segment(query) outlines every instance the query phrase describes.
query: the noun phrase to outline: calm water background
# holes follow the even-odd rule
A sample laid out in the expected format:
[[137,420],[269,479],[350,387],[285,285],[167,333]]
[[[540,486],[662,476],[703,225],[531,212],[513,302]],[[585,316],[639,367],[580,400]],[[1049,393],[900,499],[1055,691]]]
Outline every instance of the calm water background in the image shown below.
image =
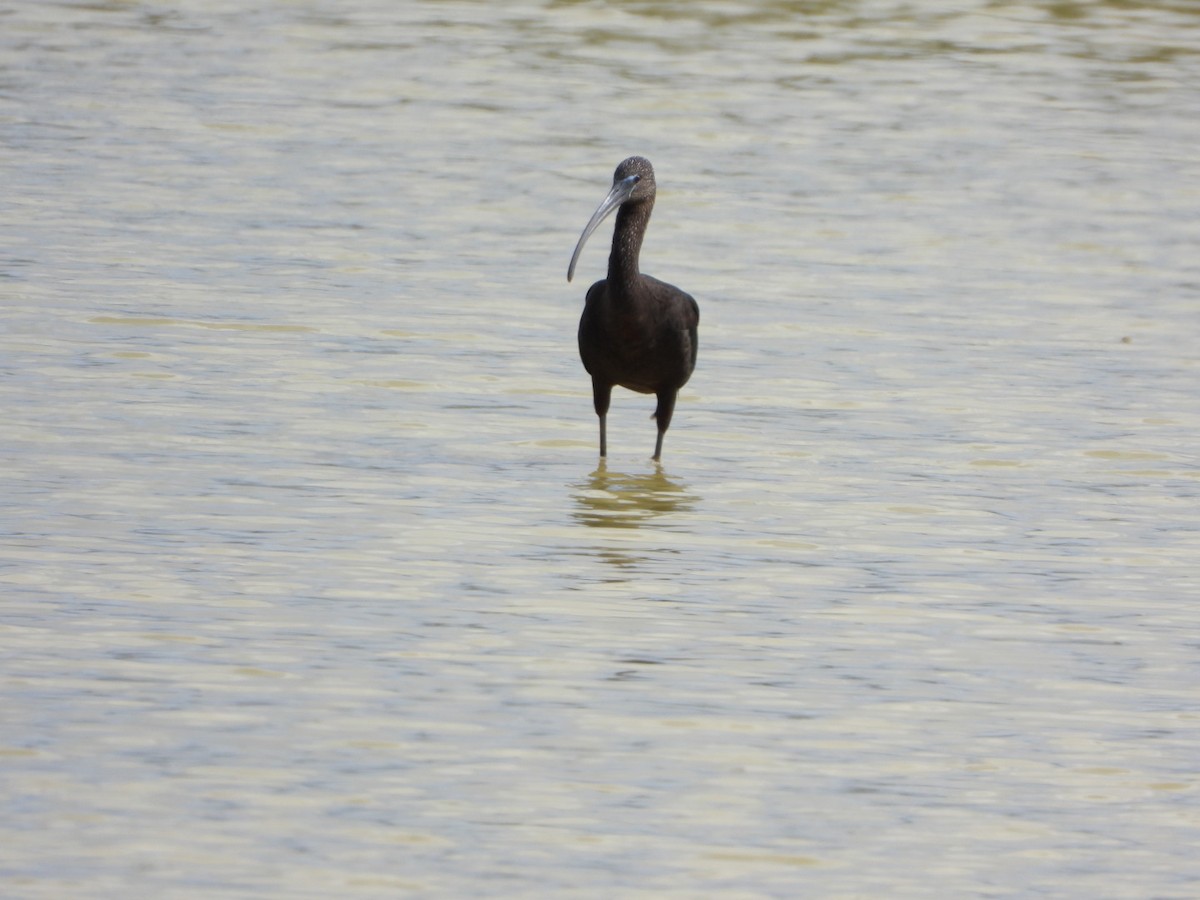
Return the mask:
[[[0,12],[0,479],[3,483],[0,625],[0,893],[7,897],[778,896],[1194,897],[1200,894],[1200,398],[1200,7],[1191,2],[428,2],[111,2],[10,4]],[[603,274],[610,226],[592,238],[574,285],[564,281],[571,248],[621,158],[636,151],[655,161],[660,195],[642,266],[696,295],[702,310],[700,360],[655,467],[650,397],[615,393],[608,466],[597,468],[595,419],[573,336],[587,283]]]

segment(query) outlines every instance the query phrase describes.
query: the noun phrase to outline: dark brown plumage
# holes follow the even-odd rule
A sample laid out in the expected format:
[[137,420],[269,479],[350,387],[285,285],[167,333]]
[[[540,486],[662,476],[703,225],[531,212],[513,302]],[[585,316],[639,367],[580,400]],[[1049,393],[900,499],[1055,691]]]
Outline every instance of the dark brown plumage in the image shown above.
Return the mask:
[[695,367],[699,313],[696,301],[683,290],[639,272],[639,253],[655,200],[655,180],[652,165],[645,158],[634,156],[623,161],[616,169],[611,190],[591,218],[578,241],[568,271],[568,282],[572,279],[576,263],[587,238],[612,211],[618,209],[606,279],[595,282],[588,291],[578,333],[579,351],[585,368],[592,378],[594,403],[600,426],[600,457],[606,457],[606,417],[613,387],[618,385],[637,392],[657,394],[657,438],[653,459],[660,460],[663,440],[672,418],[678,390],[687,382]]

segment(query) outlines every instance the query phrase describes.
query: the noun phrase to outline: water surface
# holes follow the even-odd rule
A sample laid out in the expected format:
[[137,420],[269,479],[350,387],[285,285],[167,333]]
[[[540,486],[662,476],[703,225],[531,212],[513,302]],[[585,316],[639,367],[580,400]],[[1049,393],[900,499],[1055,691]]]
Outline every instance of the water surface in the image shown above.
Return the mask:
[[[810,2],[306,3],[36,3],[0,13],[0,296],[3,696],[0,886],[9,897],[780,896],[1006,896],[1185,897],[1197,894],[1200,578],[1197,205],[1200,200],[1200,20],[1192,4]],[[615,392],[605,465],[573,336],[587,283],[603,275],[607,226],[591,240],[572,286],[564,281],[571,248],[621,158],[637,152],[655,161],[660,197],[641,262],[700,301],[701,353],[656,467],[651,398]]]

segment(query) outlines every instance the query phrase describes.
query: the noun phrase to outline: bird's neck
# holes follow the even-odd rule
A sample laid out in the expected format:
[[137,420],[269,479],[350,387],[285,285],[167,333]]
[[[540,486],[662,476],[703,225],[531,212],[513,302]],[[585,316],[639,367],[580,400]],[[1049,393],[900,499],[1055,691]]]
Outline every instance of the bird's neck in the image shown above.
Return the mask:
[[608,283],[632,289],[639,277],[639,254],[652,208],[652,203],[625,203],[618,210],[608,268]]

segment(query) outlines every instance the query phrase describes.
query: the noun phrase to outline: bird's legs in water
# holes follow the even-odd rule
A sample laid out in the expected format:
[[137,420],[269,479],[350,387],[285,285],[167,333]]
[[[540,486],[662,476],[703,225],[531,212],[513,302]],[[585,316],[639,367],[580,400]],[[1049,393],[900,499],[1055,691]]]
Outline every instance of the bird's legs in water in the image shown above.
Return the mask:
[[610,404],[612,385],[603,383],[593,378],[594,407],[599,419],[599,454],[601,458],[606,457],[606,416]]
[[668,389],[657,393],[657,406],[654,415],[657,425],[657,438],[653,459],[657,461],[661,456],[663,439],[672,419],[677,393],[676,389]]
[[[653,416],[657,425],[657,437],[653,459],[657,461],[661,456],[664,436],[672,420],[678,391],[674,389],[667,389],[657,393],[657,405]],[[612,385],[606,384],[593,379],[593,389],[594,407],[599,419],[600,458],[606,457],[606,417],[610,405]]]

